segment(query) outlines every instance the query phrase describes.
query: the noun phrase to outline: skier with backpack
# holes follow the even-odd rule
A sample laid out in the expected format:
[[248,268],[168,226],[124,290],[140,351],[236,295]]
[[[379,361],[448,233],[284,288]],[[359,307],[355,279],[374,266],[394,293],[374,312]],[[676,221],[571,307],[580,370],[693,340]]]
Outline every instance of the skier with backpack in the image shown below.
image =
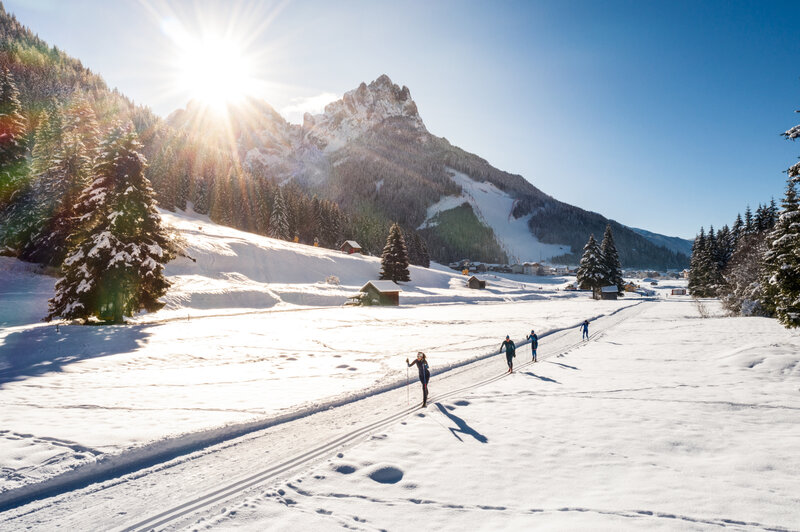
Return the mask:
[[579,327],[582,331],[582,339],[588,340],[589,336],[588,330],[589,324],[588,320],[584,320],[584,322],[583,323],[579,325]]
[[513,359],[515,356],[515,344],[507,334],[505,341],[502,342],[501,347],[499,352],[502,353],[505,347],[507,363],[509,368],[508,373],[513,373]]
[[414,362],[410,363],[408,359],[406,359],[407,365],[409,368],[414,365],[417,365],[419,373],[419,377],[423,390],[423,398],[422,407],[427,407],[428,388],[428,384],[430,377],[430,372],[426,356],[423,352],[418,352],[417,357]]
[[530,341],[532,353],[532,361],[537,362],[538,337],[535,333],[535,331],[531,330],[531,333],[527,337]]

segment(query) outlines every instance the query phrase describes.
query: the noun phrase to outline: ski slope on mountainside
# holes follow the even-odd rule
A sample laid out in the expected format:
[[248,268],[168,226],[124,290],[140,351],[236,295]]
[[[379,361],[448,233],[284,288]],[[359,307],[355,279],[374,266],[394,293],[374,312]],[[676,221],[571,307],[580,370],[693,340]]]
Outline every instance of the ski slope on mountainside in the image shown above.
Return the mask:
[[465,174],[448,168],[451,178],[462,187],[462,194],[458,196],[447,196],[428,208],[426,220],[419,228],[424,228],[435,224],[434,218],[438,213],[455,208],[466,202],[470,204],[479,220],[494,231],[495,237],[511,262],[542,261],[571,251],[570,246],[541,243],[531,232],[528,225],[531,215],[515,218],[511,215],[515,200],[491,183],[475,181]]
[[[13,297],[19,313],[3,311],[4,328],[0,331],[0,482],[0,493],[47,480],[89,464],[108,463],[108,458],[157,454],[182,442],[215,441],[301,409],[324,408],[400,384],[405,376],[404,359],[418,350],[429,352],[438,370],[495,352],[506,333],[520,341],[533,326],[542,332],[573,326],[583,319],[613,312],[639,300],[596,302],[558,288],[568,280],[551,278],[515,280],[487,275],[487,290],[469,290],[464,277],[441,267],[411,269],[412,282],[402,285],[401,307],[341,307],[347,296],[378,275],[380,260],[257,236],[217,225],[198,215],[164,213],[164,221],[178,232],[187,256],[169,263],[165,271],[173,284],[162,311],[136,316],[129,325],[85,326],[41,322],[55,281],[11,259],[0,262],[0,298]],[[325,282],[329,276],[338,276],[339,284]]]

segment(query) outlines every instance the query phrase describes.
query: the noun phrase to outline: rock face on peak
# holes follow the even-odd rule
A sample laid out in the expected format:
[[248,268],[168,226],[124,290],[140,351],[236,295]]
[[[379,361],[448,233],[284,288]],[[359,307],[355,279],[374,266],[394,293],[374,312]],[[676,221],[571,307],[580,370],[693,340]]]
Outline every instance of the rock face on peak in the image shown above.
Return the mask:
[[307,113],[304,117],[303,132],[303,140],[328,153],[339,150],[349,142],[360,136],[389,118],[400,118],[407,119],[410,125],[422,133],[428,133],[418,113],[416,104],[411,98],[408,86],[398,87],[385,73],[368,85],[362,82],[359,87],[344,94],[342,98],[327,105],[323,113],[313,116]]

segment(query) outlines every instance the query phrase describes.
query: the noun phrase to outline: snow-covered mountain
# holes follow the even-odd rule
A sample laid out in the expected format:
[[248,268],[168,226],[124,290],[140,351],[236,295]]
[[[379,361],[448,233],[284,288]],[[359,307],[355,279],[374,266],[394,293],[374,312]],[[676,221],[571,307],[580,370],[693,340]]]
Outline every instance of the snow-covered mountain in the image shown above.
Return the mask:
[[[302,125],[291,124],[265,102],[253,101],[240,110],[231,110],[229,136],[236,140],[240,157],[255,176],[294,182],[314,194],[337,202],[348,214],[363,217],[380,226],[397,220],[406,230],[417,230],[424,237],[434,259],[443,262],[464,258],[489,262],[550,260],[575,264],[590,233],[600,236],[609,220],[598,214],[584,211],[548,196],[523,177],[498,170],[481,158],[451,145],[445,138],[435,136],[428,131],[407,86],[396,85],[385,74],[370,83],[363,83],[326,107],[321,114],[306,114]],[[676,254],[674,249],[614,222],[613,226],[623,266],[684,267],[687,258]],[[191,105],[167,118],[171,125],[189,132],[207,132],[206,116],[201,108]],[[361,242],[366,248],[378,253],[382,243],[376,235],[375,242]]]

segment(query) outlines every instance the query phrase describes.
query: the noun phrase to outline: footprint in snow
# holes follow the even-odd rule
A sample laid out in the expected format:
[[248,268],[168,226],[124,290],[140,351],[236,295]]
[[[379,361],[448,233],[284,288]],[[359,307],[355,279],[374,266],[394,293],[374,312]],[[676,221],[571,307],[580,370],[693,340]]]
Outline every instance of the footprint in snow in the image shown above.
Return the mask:
[[391,466],[382,466],[369,473],[368,477],[379,483],[386,484],[395,484],[403,479],[404,473],[401,469]]
[[335,472],[347,475],[354,473],[356,470],[356,468],[350,465],[345,464],[341,464],[333,468]]
[[347,364],[343,364],[336,367],[338,369],[345,369],[349,367]]
[[470,403],[468,401],[464,400],[458,400],[460,401],[456,401],[454,404],[458,406],[468,406]]

